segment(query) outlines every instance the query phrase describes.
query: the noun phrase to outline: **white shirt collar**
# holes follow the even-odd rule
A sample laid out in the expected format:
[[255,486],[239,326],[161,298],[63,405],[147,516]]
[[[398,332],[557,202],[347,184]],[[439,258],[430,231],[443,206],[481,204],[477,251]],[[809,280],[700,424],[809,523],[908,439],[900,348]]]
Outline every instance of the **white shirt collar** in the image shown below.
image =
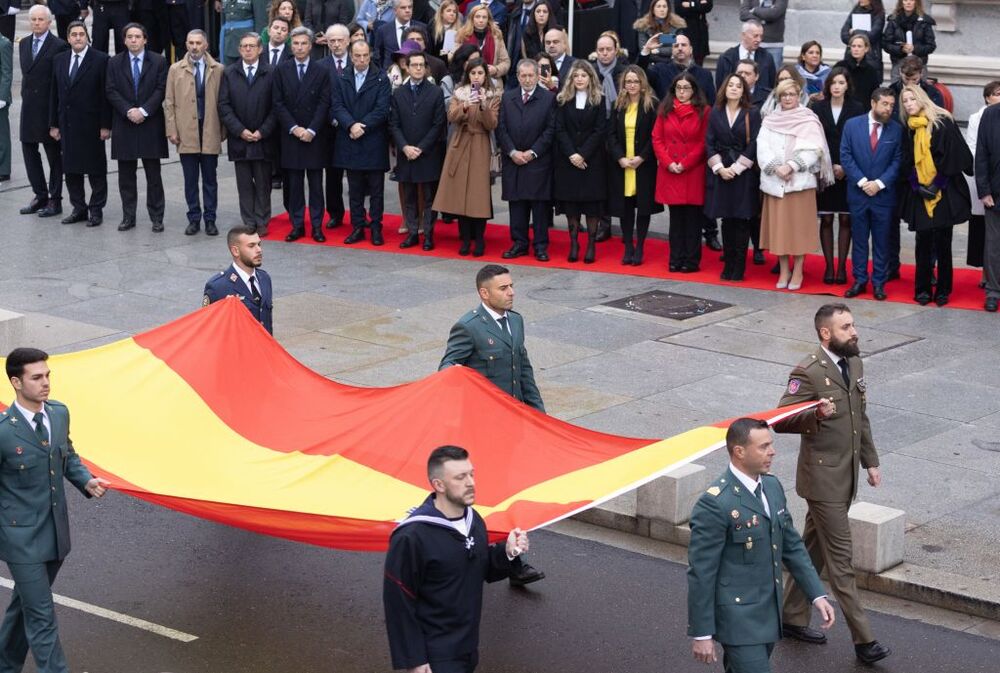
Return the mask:
[[404,26],[408,25],[408,23],[400,23],[400,21],[398,17],[394,19],[397,32],[403,29]]
[[274,50],[278,50],[278,56],[280,57],[285,47],[285,43],[283,42],[276,45],[272,44],[274,43],[269,43],[268,47],[268,51],[273,55]]
[[729,468],[733,474],[751,493],[755,493],[757,486],[761,483],[760,476],[755,480],[736,468],[734,464],[730,461]]
[[304,61],[300,61],[297,59],[295,59],[296,70],[297,69],[304,64],[307,70],[310,62],[310,58],[308,56]]
[[252,276],[256,281],[256,276],[255,271],[249,274],[238,265],[234,263],[232,265],[234,269],[238,276],[242,279],[243,283],[247,286],[248,290],[251,289],[250,286],[249,280]]
[[249,68],[253,68],[257,70],[259,63],[259,59],[248,65],[245,61],[241,62],[243,67],[245,74]]
[[838,365],[839,361],[843,356],[839,356],[835,354],[824,346],[821,346],[823,350],[834,365]]
[[502,314],[496,312],[491,308],[484,303],[481,303],[483,308],[495,321],[499,321],[501,318],[506,317],[506,313]]
[[137,54],[133,54],[130,52],[128,52],[129,63],[134,62],[134,59],[138,58],[141,66],[144,63],[145,49]]
[[870,111],[868,115],[869,127],[869,131],[874,124],[879,124],[880,129],[885,126],[885,124],[875,119],[873,114]]
[[739,52],[740,60],[751,58],[751,52],[740,42],[739,48]]
[[534,86],[531,90],[527,91],[522,88],[521,87],[522,94],[522,98],[526,95],[530,98],[534,93],[537,87],[537,84],[535,88]]
[[[33,422],[34,412],[31,412],[18,403],[15,398],[15,400],[13,404],[24,418],[30,423],[32,423],[32,427],[34,428]],[[43,418],[43,423],[48,427],[50,427],[50,423],[48,414],[43,402],[41,411]]]
[[32,34],[33,41],[35,40],[33,39],[38,39],[41,43],[39,46],[40,49],[42,43],[43,44],[49,34],[49,30],[39,35]]
[[87,53],[89,49],[89,45],[85,45],[83,49],[79,53],[71,52],[71,64],[75,57],[79,55],[81,64]]
[[358,78],[362,78],[367,76],[368,70],[367,68],[366,70],[362,71],[355,70],[355,77]]

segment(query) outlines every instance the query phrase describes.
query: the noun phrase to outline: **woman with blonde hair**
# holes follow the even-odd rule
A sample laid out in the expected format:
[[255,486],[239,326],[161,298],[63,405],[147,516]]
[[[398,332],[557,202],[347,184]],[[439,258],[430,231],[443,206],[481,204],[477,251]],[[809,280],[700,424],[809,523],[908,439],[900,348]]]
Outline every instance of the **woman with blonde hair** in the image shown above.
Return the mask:
[[[431,53],[441,58],[448,58],[460,44],[457,40],[457,32],[463,23],[463,17],[456,0],[442,0],[436,12],[431,27]],[[454,31],[455,39],[450,51],[444,51],[445,38],[448,31]]]
[[585,218],[588,237],[584,263],[595,262],[597,227],[604,210],[607,186],[606,132],[607,116],[601,87],[596,71],[588,62],[579,59],[573,62],[560,92],[556,97],[555,134],[554,198],[557,212],[566,214],[570,238],[569,262],[577,261],[579,253],[578,235],[580,228],[581,218]]
[[488,75],[492,78],[500,78],[506,75],[510,68],[511,60],[507,50],[501,30],[497,26],[488,7],[484,5],[479,5],[469,12],[467,20],[458,31],[456,38],[456,44],[474,44],[478,47],[488,68]]
[[472,239],[476,239],[473,256],[482,256],[485,250],[484,235],[487,220],[492,217],[490,165],[492,152],[491,134],[498,124],[500,103],[502,92],[488,75],[486,63],[481,59],[470,59],[466,64],[463,81],[453,92],[447,114],[452,131],[438,188],[433,205],[434,210],[457,216],[461,243],[459,255],[469,255]]
[[[900,216],[916,234],[915,256],[916,260],[915,300],[923,306],[933,300],[939,306],[947,305],[953,282],[952,255],[952,232],[954,225],[968,221],[971,215],[971,199],[968,184],[962,175],[973,173],[973,157],[950,113],[933,103],[919,85],[905,85],[900,92],[900,116],[904,129],[900,175],[908,181],[909,189],[902,189]],[[931,286],[935,257],[937,264],[937,285]]]
[[[801,89],[795,81],[789,80],[778,84],[775,90],[779,108],[763,118],[757,141],[757,160],[761,170],[760,188],[764,195],[761,223],[761,246],[779,256],[779,279],[776,285],[778,289],[799,290],[803,281],[803,266],[805,255],[819,248],[816,191],[833,184],[835,178],[823,126],[815,114],[800,103]],[[795,261],[790,267],[790,258]]]

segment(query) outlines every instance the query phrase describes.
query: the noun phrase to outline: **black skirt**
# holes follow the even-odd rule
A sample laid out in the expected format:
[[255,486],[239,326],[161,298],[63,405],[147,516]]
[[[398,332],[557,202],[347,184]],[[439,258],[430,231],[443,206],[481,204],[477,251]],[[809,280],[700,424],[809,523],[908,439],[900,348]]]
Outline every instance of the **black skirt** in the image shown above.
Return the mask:
[[847,188],[846,179],[838,180],[833,184],[827,187],[817,193],[817,209],[819,213],[849,213],[847,201]]

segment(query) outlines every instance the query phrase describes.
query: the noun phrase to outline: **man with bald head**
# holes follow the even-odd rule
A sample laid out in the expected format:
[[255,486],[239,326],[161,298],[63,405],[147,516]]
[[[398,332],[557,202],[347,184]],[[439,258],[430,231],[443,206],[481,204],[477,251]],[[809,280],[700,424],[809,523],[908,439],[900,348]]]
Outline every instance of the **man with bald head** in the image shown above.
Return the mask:
[[672,50],[672,59],[668,61],[660,61],[651,66],[648,71],[650,85],[654,90],[658,98],[662,99],[675,77],[684,72],[690,72],[695,78],[709,102],[714,102],[716,88],[710,72],[696,63],[693,57],[693,47],[689,36],[682,31],[676,35]]
[[544,48],[547,54],[553,58],[556,64],[558,78],[560,83],[565,82],[572,64],[576,59],[572,56],[568,54],[568,37],[566,31],[561,28],[552,28],[544,35]]

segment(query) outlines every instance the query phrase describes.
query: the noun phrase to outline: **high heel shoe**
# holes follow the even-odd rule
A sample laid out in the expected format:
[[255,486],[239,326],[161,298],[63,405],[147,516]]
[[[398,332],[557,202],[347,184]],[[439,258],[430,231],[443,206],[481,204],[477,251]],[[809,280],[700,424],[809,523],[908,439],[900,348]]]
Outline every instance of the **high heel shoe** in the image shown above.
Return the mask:
[[802,279],[798,279],[800,280],[796,283],[790,281],[787,285],[787,289],[790,291],[795,291],[799,290],[802,286]]
[[776,289],[787,289],[789,286],[789,281],[787,280],[780,280],[775,284]]

